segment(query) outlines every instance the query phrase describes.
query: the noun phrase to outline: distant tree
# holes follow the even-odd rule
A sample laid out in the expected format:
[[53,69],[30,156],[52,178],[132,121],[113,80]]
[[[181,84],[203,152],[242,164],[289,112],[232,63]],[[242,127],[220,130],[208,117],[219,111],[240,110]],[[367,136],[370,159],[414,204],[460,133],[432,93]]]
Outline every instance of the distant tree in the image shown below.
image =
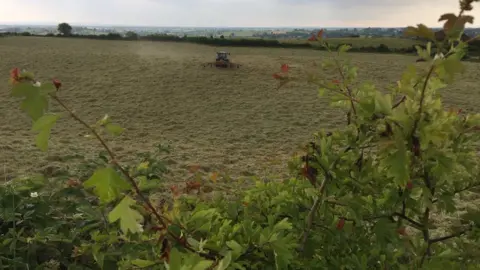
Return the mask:
[[135,32],[131,31],[127,31],[125,34],[125,38],[129,39],[130,40],[137,40],[138,38],[138,34]]
[[63,34],[64,36],[68,36],[72,34],[72,26],[71,26],[67,23],[63,22],[65,23],[60,23],[57,28],[59,32]]
[[222,36],[221,34],[220,39],[224,39],[225,38],[223,34]]

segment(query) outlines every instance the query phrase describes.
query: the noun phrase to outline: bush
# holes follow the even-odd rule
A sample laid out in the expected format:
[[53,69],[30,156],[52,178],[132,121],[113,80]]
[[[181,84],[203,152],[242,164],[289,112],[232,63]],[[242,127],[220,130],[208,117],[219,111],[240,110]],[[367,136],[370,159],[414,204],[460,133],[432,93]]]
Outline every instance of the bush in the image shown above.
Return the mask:
[[[157,153],[144,155],[135,166],[122,165],[106,141],[108,135],[120,135],[124,129],[105,116],[95,123],[87,123],[68,107],[58,90],[63,86],[59,80],[40,83],[33,74],[15,69],[11,73],[12,95],[21,100],[21,109],[32,119],[38,148],[47,152],[50,133],[59,118],[67,116],[80,124],[98,140],[104,152],[97,161],[87,166],[92,171],[85,180],[77,175],[66,175],[61,179],[47,179],[43,177],[22,177],[0,187],[0,231],[2,235],[0,263],[8,268],[73,269],[277,269],[472,269],[478,268],[480,212],[476,207],[463,212],[457,198],[480,185],[480,159],[477,153],[480,125],[480,115],[444,110],[438,91],[454,81],[455,77],[465,69],[460,61],[465,53],[466,45],[463,41],[450,49],[443,58],[432,59],[431,44],[417,53],[429,63],[425,70],[410,65],[395,87],[385,94],[370,84],[357,82],[357,69],[345,58],[350,46],[342,45],[334,52],[322,41],[323,48],[339,56],[324,62],[322,68],[338,71],[338,78],[321,78],[308,73],[309,82],[320,88],[320,93],[333,92],[332,105],[344,108],[346,125],[335,130],[318,132],[307,146],[305,155],[292,159],[289,165],[293,173],[291,179],[279,181],[257,181],[247,189],[238,187],[242,183],[228,182],[232,189],[227,193],[209,194],[220,179],[216,173],[207,176],[199,174],[181,186],[165,186],[161,176],[168,171],[161,156],[167,152],[162,146]],[[288,65],[283,65],[280,73],[273,74],[281,85],[305,78],[289,70]],[[428,37],[434,32],[421,25],[406,29],[409,35]],[[56,103],[66,114],[49,112],[51,102]],[[436,217],[450,214],[458,221],[446,223]],[[161,200],[153,201],[159,194],[163,194]],[[462,3],[462,9],[468,9],[468,3]],[[452,40],[460,33],[452,32]]]
[[139,37],[138,34],[132,31],[128,31],[127,33],[126,31],[125,38],[125,39],[130,40],[138,40]]

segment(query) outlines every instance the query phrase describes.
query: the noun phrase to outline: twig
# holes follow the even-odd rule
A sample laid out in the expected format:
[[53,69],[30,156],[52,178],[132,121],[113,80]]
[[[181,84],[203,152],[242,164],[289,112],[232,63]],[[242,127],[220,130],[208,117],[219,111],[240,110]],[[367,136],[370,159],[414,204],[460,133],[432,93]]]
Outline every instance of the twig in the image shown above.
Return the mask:
[[394,109],[401,105],[405,100],[406,102],[406,96],[403,96],[402,99],[392,106],[392,109]]
[[[454,192],[449,193],[447,194],[451,194],[454,195],[468,190],[476,187],[480,187],[480,183],[475,183],[470,185],[469,185],[463,188],[452,191]],[[438,199],[435,199],[431,202],[435,203],[438,202]]]
[[[431,255],[431,246],[432,244],[430,238],[430,232],[428,228],[428,226],[430,215],[430,208],[427,206],[424,213],[422,221],[423,225],[423,227],[422,231],[424,240],[427,244],[427,247],[423,255],[420,263],[420,267],[422,267],[423,263],[424,263],[425,259]],[[435,188],[433,187],[428,174],[425,170],[424,173],[424,181],[426,186],[430,191],[432,196],[433,196],[435,192]]]
[[[358,115],[357,114],[354,102],[353,103],[353,98],[351,89],[347,86],[345,86],[349,97],[350,99],[351,106],[354,116]],[[342,81],[345,82],[346,80],[344,73],[341,68],[341,66],[338,60],[339,59],[335,59],[336,66],[338,71],[340,74],[342,78]]]
[[403,214],[399,213],[394,213],[393,216],[395,216],[405,220],[411,223],[412,227],[414,227],[418,229],[420,229],[424,226],[422,224],[410,218]]
[[421,93],[419,108],[417,117],[415,120],[412,131],[412,136],[414,136],[423,112],[423,107],[425,96],[426,89],[428,85],[428,82],[432,75],[434,70],[435,66],[432,64],[428,72],[423,85]]
[[445,241],[452,238],[459,237],[473,229],[472,225],[471,227],[470,225],[469,227],[461,231],[445,236],[437,238],[432,239],[431,238],[429,242],[432,244],[439,242]]
[[[140,198],[148,207],[153,214],[161,224],[164,228],[168,228],[167,222],[172,223],[169,219],[161,215],[155,208],[149,199],[143,195],[139,187],[135,181],[131,176],[118,162],[114,153],[95,129],[89,125],[75,114],[59,97],[53,94],[49,94],[53,99],[60,104],[60,106],[68,112],[70,116],[80,123],[90,131],[98,140],[109,155],[111,159],[111,163],[117,167],[120,171],[128,180],[134,189],[136,193]],[[192,248],[184,241],[180,241],[182,240],[171,232],[168,231],[169,235],[173,237],[177,242],[182,244],[182,246],[188,250],[208,259],[216,260],[217,256],[213,256],[209,254],[201,253],[197,252]]]
[[329,174],[325,171],[325,179],[323,180],[319,190],[320,195],[315,199],[314,203],[311,208],[307,217],[307,223],[302,239],[301,244],[299,248],[300,252],[303,252],[305,246],[308,239],[309,233],[313,224],[314,218],[315,218],[315,214],[321,205],[326,186],[326,182],[330,178],[326,176]]

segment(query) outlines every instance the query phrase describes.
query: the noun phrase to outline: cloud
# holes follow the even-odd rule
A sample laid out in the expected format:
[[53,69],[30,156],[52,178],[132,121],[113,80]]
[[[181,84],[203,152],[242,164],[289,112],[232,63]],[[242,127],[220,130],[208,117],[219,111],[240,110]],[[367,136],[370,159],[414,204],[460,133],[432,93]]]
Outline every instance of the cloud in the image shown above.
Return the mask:
[[96,24],[171,26],[314,26],[318,27],[347,26],[367,27],[372,26],[404,26],[419,23],[424,23],[430,26],[440,25],[437,21],[440,14],[448,12],[455,12],[458,8],[457,1],[447,0],[425,0],[421,1],[413,0],[81,0],[24,0],[20,2],[12,1],[6,1],[0,10],[0,20],[14,22],[49,22],[53,23],[64,21],[73,23]]

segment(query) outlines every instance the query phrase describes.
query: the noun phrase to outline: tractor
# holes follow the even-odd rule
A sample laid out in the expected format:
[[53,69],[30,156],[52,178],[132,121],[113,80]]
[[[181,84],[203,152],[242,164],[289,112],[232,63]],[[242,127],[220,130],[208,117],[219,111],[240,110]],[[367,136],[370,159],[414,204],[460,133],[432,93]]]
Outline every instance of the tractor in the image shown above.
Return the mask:
[[220,51],[216,53],[216,57],[215,62],[213,62],[207,63],[203,65],[204,67],[208,65],[208,66],[212,67],[214,66],[218,68],[239,68],[240,66],[241,65],[232,63],[228,57],[231,54],[229,53],[224,51]]

